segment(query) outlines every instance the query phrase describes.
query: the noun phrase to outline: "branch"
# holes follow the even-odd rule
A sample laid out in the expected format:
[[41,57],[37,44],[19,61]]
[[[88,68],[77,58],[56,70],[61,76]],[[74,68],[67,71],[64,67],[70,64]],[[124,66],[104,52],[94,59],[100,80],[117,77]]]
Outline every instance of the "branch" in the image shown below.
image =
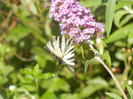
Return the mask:
[[94,52],[96,60],[97,59],[101,64],[102,62],[102,64],[104,67],[108,72],[114,80],[116,84],[121,92],[124,98],[125,99],[127,99],[127,97],[123,90],[118,81],[112,72],[104,62],[101,58],[98,53],[93,50],[95,50],[93,46],[91,45],[89,41],[86,41],[86,42],[92,50]]

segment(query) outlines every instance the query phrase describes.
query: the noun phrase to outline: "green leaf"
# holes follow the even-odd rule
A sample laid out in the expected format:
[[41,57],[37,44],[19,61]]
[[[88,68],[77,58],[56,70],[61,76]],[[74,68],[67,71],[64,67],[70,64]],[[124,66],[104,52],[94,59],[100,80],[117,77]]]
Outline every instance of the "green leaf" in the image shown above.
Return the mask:
[[46,73],[44,74],[39,74],[38,73],[37,78],[42,79],[48,80],[49,78],[53,77],[53,73]]
[[48,17],[50,16],[48,14],[45,21],[45,26],[44,27],[47,35],[51,36],[52,34],[52,30],[49,24],[51,24],[52,20]]
[[31,75],[32,74],[32,70],[29,68],[24,68],[26,69],[22,69],[21,72],[21,73],[26,74],[30,74]]
[[115,8],[116,2],[116,0],[108,0],[107,6],[106,9],[106,28],[107,32],[107,36],[108,38],[111,30],[111,28],[114,15]]
[[34,85],[28,84],[22,84],[24,85],[20,85],[28,91],[32,91],[32,92],[36,90],[36,87]]
[[41,67],[45,67],[47,65],[47,61],[49,61],[50,59],[51,62],[54,61],[50,54],[51,53],[45,52],[47,51],[43,49],[45,48],[39,46],[35,46],[37,47],[33,47],[31,50],[31,53],[35,55],[35,57],[34,55],[35,59],[40,66]]
[[76,93],[73,94],[65,93],[60,95],[60,99],[82,99],[78,96],[80,95]]
[[37,75],[39,72],[39,66],[40,65],[36,64],[33,70],[33,75],[36,76],[37,76]]
[[1,75],[0,78],[0,86],[1,86],[7,83],[9,79],[8,78]]
[[108,51],[107,51],[102,55],[105,60],[106,60],[110,67],[111,67],[111,59]]
[[123,99],[121,97],[117,95],[112,93],[107,93],[106,91],[106,94],[114,99]]
[[48,92],[44,93],[41,97],[41,99],[57,99],[55,94],[51,92]]
[[132,32],[133,23],[129,24],[119,29],[112,33],[108,39],[109,40],[104,41],[107,43],[105,44],[111,43],[124,38],[127,37],[129,33],[133,33]]
[[114,16],[114,22],[117,27],[120,27],[121,26],[121,22],[120,24],[121,21],[121,18],[125,15],[129,13],[129,12],[124,10],[120,10],[116,12]]
[[30,75],[26,76],[28,75],[24,76],[20,78],[20,82],[21,84],[25,83],[28,84],[32,84],[33,82],[33,76]]
[[120,25],[121,26],[122,26],[128,22],[129,22],[129,20],[133,18],[133,15],[127,15],[121,20]]
[[128,37],[128,45],[129,47],[133,45],[133,32],[129,34]]
[[125,6],[129,5],[133,5],[133,1],[127,0],[124,1],[120,0],[117,4],[115,10],[117,10],[124,7]]
[[30,0],[23,0],[22,2],[25,7],[28,7],[28,10],[31,12],[33,13],[31,14],[38,15],[37,8],[35,5],[34,1]]
[[[14,71],[14,67],[12,66],[7,66],[9,65],[5,66],[2,70],[2,74],[5,76],[6,76],[13,72]],[[0,72],[1,72],[1,71],[0,70]]]
[[81,44],[80,49],[81,47],[82,57],[85,59],[83,46]]
[[87,60],[86,59],[85,66],[84,73],[86,73],[87,69],[89,65],[89,64],[93,63],[92,64],[100,63],[94,58],[93,59]]
[[82,1],[81,3],[84,7],[88,7],[98,5],[104,2],[107,2],[107,0],[102,1],[104,0],[85,0],[87,1]]
[[104,54],[103,53],[104,48],[102,43],[100,43],[100,47],[99,50],[100,54]]
[[82,99],[83,97],[83,99],[88,97],[95,93],[96,91],[101,90],[108,87],[108,84],[104,79],[100,78],[94,78],[96,79],[89,80],[88,84],[89,82],[89,85],[82,89],[80,93],[80,97],[82,97],[79,99]]
[[128,35],[128,40],[132,39],[133,37],[133,32]]
[[9,32],[6,38],[7,41],[14,41],[16,43],[21,39],[25,37],[31,33],[32,31],[33,30],[25,26],[23,26],[19,24],[20,25],[18,25]]
[[62,78],[56,78],[52,84],[48,89],[48,92],[56,92],[60,90],[61,90],[65,92],[69,92],[70,90],[70,86],[67,81]]
[[127,86],[127,90],[129,94],[131,99],[133,99],[133,89],[129,86],[127,84],[126,88]]

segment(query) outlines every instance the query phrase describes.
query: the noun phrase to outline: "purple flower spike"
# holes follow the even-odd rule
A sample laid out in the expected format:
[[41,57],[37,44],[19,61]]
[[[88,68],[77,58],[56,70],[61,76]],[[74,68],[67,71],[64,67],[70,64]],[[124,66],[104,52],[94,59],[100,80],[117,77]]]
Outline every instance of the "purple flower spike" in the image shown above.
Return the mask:
[[[73,37],[75,42],[78,43],[82,42],[91,38],[91,37],[96,35],[102,38],[103,40],[103,34],[100,33],[101,32],[103,33],[104,31],[104,25],[102,23],[96,22],[95,21],[93,18],[93,15],[91,15],[91,11],[82,6],[78,1],[74,0],[44,0],[50,2],[51,2],[49,14],[50,19],[51,18],[53,17],[56,22],[60,22],[59,27],[60,25],[61,33],[62,35],[69,34],[70,37]],[[46,6],[48,5],[47,3]]]

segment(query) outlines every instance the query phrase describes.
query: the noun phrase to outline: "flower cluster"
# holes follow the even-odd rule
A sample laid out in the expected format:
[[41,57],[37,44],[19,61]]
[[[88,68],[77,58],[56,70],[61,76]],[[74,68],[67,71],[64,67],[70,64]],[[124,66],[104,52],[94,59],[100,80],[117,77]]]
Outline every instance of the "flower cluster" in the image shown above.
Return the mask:
[[[74,0],[44,0],[47,1],[51,2],[49,14],[50,19],[51,18],[53,17],[55,21],[60,22],[59,27],[60,25],[61,33],[62,35],[69,34],[69,36],[74,38],[75,42],[77,43],[90,39],[92,36],[97,35],[101,37],[102,38],[103,38],[103,34],[98,33],[100,32],[104,33],[104,25],[101,23],[95,22],[94,18],[93,20],[93,15],[91,15],[91,11],[88,9],[87,9],[81,5],[78,1]],[[48,5],[47,3],[46,6]]]

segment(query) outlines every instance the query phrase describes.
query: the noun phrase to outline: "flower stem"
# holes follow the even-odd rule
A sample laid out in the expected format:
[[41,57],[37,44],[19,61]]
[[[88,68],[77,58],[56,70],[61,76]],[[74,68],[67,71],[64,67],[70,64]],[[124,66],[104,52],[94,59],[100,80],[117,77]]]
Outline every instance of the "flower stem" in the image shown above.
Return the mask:
[[121,92],[124,98],[125,99],[127,99],[127,97],[125,93],[124,92],[124,91],[120,85],[118,81],[112,72],[104,62],[98,54],[98,52],[97,54],[94,50],[94,48],[89,41],[86,41],[86,42],[93,51],[96,56],[94,57],[100,62],[101,62],[104,67],[108,72],[114,80],[116,84]]

